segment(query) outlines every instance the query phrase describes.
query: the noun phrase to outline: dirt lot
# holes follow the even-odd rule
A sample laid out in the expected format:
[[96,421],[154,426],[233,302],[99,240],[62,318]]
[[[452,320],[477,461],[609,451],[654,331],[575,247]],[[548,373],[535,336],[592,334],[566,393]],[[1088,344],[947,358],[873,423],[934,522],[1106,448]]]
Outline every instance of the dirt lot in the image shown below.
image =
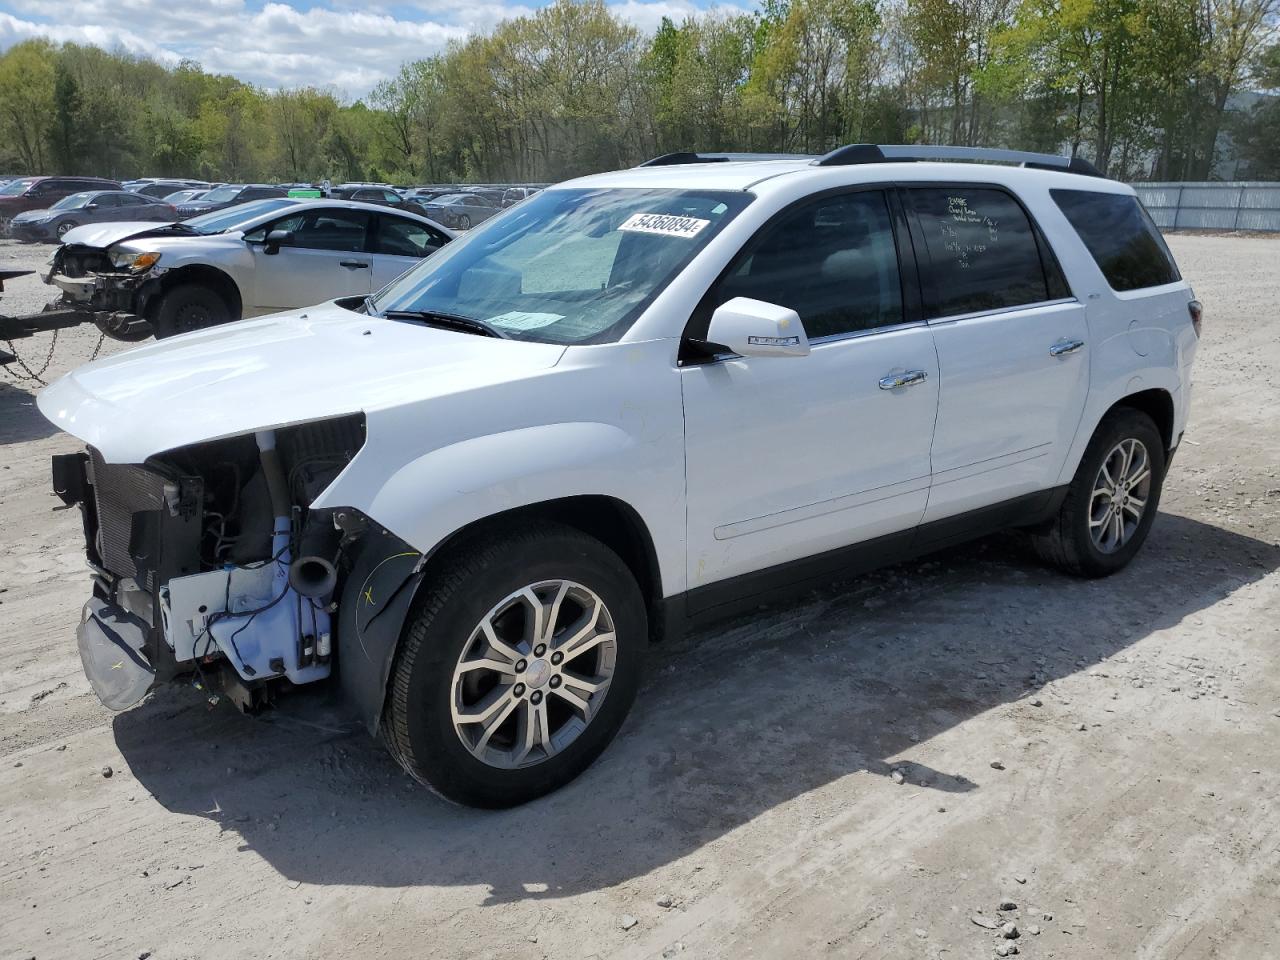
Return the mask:
[[[489,814],[447,806],[416,787],[319,692],[297,695],[260,720],[206,707],[191,689],[170,689],[117,716],[100,707],[81,675],[72,633],[87,589],[76,512],[57,510],[47,489],[48,455],[77,446],[43,422],[25,385],[0,385],[0,958],[382,957],[993,957],[999,935],[983,925],[1013,919],[1023,958],[1263,958],[1280,956],[1280,658],[1280,391],[1276,304],[1280,299],[1280,239],[1181,237],[1170,242],[1207,308],[1193,417],[1147,549],[1129,570],[1105,582],[1076,582],[1031,563],[1013,538],[997,538],[815,593],[800,606],[770,608],[657,649],[637,709],[604,759],[569,789],[518,810]],[[86,359],[97,338],[81,330],[60,340],[51,373]],[[37,307],[48,290],[30,279],[14,283],[10,309]],[[39,263],[48,249],[0,244],[0,262]],[[47,346],[27,340],[19,348],[42,359]]]

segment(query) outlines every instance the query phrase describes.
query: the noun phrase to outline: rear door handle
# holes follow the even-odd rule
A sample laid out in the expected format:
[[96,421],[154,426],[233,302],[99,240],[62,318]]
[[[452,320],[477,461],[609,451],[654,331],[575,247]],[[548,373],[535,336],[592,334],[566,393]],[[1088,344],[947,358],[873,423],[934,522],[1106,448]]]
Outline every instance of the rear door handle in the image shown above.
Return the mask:
[[349,260],[340,261],[340,266],[352,269],[366,269],[370,266],[368,262],[355,261]]
[[1057,342],[1049,348],[1050,355],[1055,357],[1067,355],[1074,353],[1078,351],[1086,345],[1083,340],[1068,340],[1064,339]]
[[891,390],[901,387],[910,386],[924,382],[927,378],[927,372],[919,370],[912,370],[885,376],[880,379],[878,383],[880,390]]

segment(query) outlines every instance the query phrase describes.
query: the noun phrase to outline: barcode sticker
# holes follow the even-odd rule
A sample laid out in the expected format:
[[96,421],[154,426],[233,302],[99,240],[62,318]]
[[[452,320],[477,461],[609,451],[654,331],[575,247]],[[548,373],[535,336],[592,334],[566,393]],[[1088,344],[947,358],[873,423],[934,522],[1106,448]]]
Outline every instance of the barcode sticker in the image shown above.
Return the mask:
[[654,213],[639,213],[631,216],[617,228],[621,231],[687,238],[695,236],[710,224],[709,220],[696,218]]

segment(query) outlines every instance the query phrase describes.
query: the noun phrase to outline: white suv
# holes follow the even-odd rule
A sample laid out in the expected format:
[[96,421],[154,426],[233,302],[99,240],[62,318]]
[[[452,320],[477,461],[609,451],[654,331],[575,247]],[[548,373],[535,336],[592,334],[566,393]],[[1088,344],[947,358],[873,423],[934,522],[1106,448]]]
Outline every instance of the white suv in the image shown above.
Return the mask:
[[[590,764],[616,734],[635,696],[647,644],[673,630],[807,585],[1011,526],[1025,528],[1047,557],[1076,575],[1105,576],[1127,565],[1148,535],[1169,461],[1184,431],[1201,310],[1131,188],[1096,176],[1082,161],[1004,152],[855,145],[821,158],[748,159],[683,155],[558,185],[512,207],[375,294],[177,337],[85,365],[41,393],[40,410],[89,448],[54,460],[55,491],[83,508],[94,589],[77,636],[89,679],[109,706],[130,706],[158,681],[192,674],[251,709],[280,685],[336,676],[355,710],[413,776],[453,800],[485,806],[515,805],[566,783]],[[1016,162],[1020,165],[915,162],[921,155]]]

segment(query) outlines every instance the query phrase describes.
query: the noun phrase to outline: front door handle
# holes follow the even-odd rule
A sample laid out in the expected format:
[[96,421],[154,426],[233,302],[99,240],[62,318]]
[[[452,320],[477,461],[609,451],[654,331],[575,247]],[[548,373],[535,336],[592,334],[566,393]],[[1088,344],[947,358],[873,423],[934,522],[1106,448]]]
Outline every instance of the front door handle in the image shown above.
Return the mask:
[[366,269],[370,266],[368,262],[345,260],[340,262],[340,266],[341,266],[351,269]]
[[881,390],[891,390],[901,387],[910,386],[924,382],[927,378],[927,372],[920,370],[913,370],[900,373],[891,374],[881,378],[878,383]]
[[1052,345],[1049,349],[1050,355],[1055,357],[1068,355],[1077,352],[1086,345],[1083,340],[1069,340],[1063,339]]

